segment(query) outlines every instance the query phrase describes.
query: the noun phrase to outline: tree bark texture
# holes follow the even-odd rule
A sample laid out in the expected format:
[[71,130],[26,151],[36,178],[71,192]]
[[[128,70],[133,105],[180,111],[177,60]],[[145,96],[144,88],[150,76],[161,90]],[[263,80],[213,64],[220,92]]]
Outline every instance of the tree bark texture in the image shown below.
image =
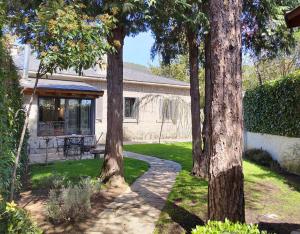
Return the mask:
[[209,167],[208,162],[208,158],[210,145],[209,138],[209,132],[212,130],[209,130],[211,117],[209,112],[211,108],[211,99],[212,99],[211,95],[211,91],[212,87],[210,73],[211,75],[211,70],[210,65],[211,67],[210,60],[210,34],[207,34],[205,38],[204,46],[205,54],[205,99],[204,116],[204,120],[202,132],[203,144],[204,144],[203,148],[204,154],[206,158],[206,163],[207,171]]
[[242,164],[243,138],[242,94],[241,71],[241,32],[240,17],[242,5],[240,0],[211,0],[209,4],[210,12],[210,28],[211,28],[209,44],[210,79],[211,91],[211,104],[208,113],[210,117],[207,138],[209,138],[209,179],[208,202],[208,215],[210,220],[219,220],[223,221],[227,218],[232,221],[245,222],[243,177]]
[[187,35],[189,47],[189,59],[190,81],[190,88],[191,106],[192,128],[192,153],[193,163],[192,174],[197,176],[204,177],[206,176],[206,165],[203,152],[202,151],[202,142],[201,127],[200,108],[200,104],[199,81],[199,48],[197,42],[196,34],[193,32],[187,32]]
[[118,27],[113,30],[111,38],[109,38],[110,43],[115,47],[115,52],[109,53],[107,63],[107,129],[105,149],[104,161],[101,173],[101,179],[105,182],[109,182],[113,183],[117,186],[124,183],[124,174],[123,151],[123,57],[124,31],[123,27]]

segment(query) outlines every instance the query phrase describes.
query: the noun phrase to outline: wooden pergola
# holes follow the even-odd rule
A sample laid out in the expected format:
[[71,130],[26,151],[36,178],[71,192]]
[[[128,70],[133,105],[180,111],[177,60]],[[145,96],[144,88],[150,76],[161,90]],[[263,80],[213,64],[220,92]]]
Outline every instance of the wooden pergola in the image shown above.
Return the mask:
[[298,6],[298,7],[290,11],[285,14],[285,19],[286,23],[289,28],[298,27],[300,26],[300,6]]

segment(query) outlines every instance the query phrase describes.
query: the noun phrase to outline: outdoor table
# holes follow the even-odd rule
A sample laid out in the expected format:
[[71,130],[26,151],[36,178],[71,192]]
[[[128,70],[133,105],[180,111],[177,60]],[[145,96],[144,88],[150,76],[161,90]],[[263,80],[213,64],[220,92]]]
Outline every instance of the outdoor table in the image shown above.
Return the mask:
[[[63,139],[64,144],[63,147],[64,156],[67,157],[72,155],[73,156],[80,155],[80,159],[85,150],[87,150],[84,148],[91,148],[91,145],[90,147],[86,147],[84,143],[85,136],[86,137],[94,137],[91,135],[79,135],[73,134],[75,135],[71,135],[57,136],[57,139]],[[73,151],[73,154],[69,154],[72,153]]]

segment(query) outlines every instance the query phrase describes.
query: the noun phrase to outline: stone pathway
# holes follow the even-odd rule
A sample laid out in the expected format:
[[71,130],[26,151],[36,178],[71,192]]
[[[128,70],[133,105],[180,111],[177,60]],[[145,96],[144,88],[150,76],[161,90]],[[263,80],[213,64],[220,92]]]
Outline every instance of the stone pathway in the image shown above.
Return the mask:
[[157,158],[129,152],[125,152],[125,156],[148,162],[150,166],[149,170],[132,184],[131,190],[117,197],[114,202],[110,203],[107,209],[106,209],[98,215],[99,220],[85,233],[95,234],[97,233],[110,234],[152,234],[155,228],[155,224],[159,217],[161,211],[165,204],[168,195],[175,181],[176,176],[181,169],[181,166],[177,163],[172,161],[164,160]]

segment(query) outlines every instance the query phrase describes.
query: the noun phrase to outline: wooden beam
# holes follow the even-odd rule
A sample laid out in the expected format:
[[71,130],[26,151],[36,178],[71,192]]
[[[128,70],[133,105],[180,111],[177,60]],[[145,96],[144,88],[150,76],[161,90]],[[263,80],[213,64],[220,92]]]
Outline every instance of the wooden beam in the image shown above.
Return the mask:
[[289,12],[285,14],[285,19],[286,23],[289,28],[298,27],[300,26],[300,6],[298,6],[298,7]]
[[[78,97],[93,98],[97,98],[104,95],[104,91],[95,92],[89,91],[68,90],[51,89],[39,88],[38,88],[36,92],[37,95],[44,96],[55,96],[74,97]],[[33,90],[33,88],[24,88],[23,91],[24,94],[28,94],[28,95],[32,94]]]

